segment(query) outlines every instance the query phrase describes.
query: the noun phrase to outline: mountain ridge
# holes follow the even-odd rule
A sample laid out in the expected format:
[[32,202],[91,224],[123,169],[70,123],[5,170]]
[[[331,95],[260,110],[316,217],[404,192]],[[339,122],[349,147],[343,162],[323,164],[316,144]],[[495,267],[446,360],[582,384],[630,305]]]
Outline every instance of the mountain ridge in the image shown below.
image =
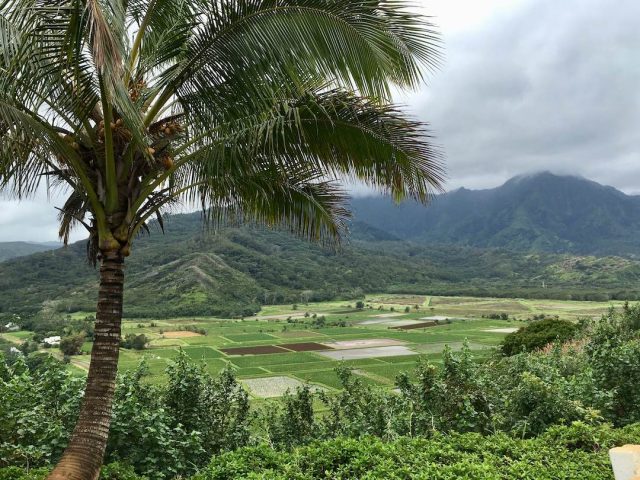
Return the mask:
[[422,244],[451,244],[484,248],[505,248],[516,251],[535,251],[555,253],[640,256],[640,197],[626,194],[615,189],[580,177],[542,172],[534,175],[516,176],[497,188],[479,190],[459,189],[435,198],[428,208],[409,202],[396,207],[385,197],[354,198],[351,205],[356,219],[404,240],[409,240]]
[[60,247],[62,244],[55,242],[38,242],[16,241],[12,241],[8,242],[0,242],[0,262],[13,258],[29,255],[33,253],[55,249]]

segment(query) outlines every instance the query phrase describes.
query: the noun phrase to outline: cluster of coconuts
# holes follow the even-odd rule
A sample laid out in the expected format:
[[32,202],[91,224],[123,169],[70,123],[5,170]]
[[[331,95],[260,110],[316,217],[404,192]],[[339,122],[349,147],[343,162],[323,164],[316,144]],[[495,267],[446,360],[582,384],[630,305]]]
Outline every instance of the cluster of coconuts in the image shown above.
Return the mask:
[[155,159],[166,170],[170,169],[173,165],[173,160],[171,156],[167,153],[163,153],[157,157],[155,156],[156,150],[151,146],[147,148],[147,153]]
[[129,87],[129,94],[132,101],[135,102],[140,98],[141,93],[146,87],[146,82],[143,80],[139,80],[136,82],[130,82]]
[[68,135],[64,135],[63,139],[69,144],[71,148],[77,151],[81,150],[80,149],[80,146],[76,141],[75,137],[71,135],[67,134]]
[[[74,150],[78,152],[80,151],[80,146],[78,142],[76,142],[76,138],[71,135],[67,134],[62,136],[63,140]],[[60,165],[65,165],[67,164],[66,160],[64,156],[60,154],[57,154],[56,157]]]
[[[177,122],[173,121],[168,122],[164,123],[158,127],[157,132],[165,136],[163,137],[168,138],[183,131],[183,127]],[[174,162],[170,154],[164,149],[162,153],[157,159],[160,163],[164,169],[168,170],[173,167]],[[153,157],[156,151],[153,147],[149,147],[146,151]]]
[[[125,128],[122,118],[118,118],[115,122],[110,122],[109,128],[113,131],[114,138],[121,140],[125,142],[130,140],[132,136],[130,131]],[[101,120],[98,125],[97,133],[99,141],[104,143],[105,129],[105,124],[104,120]]]

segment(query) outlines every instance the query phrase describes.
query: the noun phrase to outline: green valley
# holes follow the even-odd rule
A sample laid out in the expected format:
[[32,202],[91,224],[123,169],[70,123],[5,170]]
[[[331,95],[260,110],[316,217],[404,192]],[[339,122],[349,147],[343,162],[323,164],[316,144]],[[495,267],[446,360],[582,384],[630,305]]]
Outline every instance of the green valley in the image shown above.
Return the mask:
[[[538,318],[556,316],[575,321],[581,318],[598,318],[612,307],[621,307],[621,302],[587,302],[551,300],[514,299],[385,294],[371,294],[363,298],[361,308],[357,308],[357,300],[316,302],[267,306],[256,316],[238,319],[208,317],[148,318],[125,318],[122,336],[144,335],[148,341],[145,350],[121,349],[119,369],[123,371],[134,370],[144,357],[148,366],[152,383],[164,383],[166,368],[182,349],[193,360],[203,364],[210,373],[215,374],[229,366],[241,380],[246,380],[251,393],[251,379],[266,377],[290,377],[294,382],[265,395],[255,394],[255,398],[283,395],[288,387],[294,388],[306,382],[329,391],[341,388],[335,371],[343,352],[346,365],[353,366],[366,382],[392,387],[399,372],[412,370],[418,355],[425,355],[437,364],[445,347],[460,349],[464,342],[481,358],[489,356],[506,334]],[[70,369],[83,376],[88,367],[90,343],[84,343],[83,354],[70,357]],[[0,333],[2,338],[16,345],[29,340],[33,335],[26,331]],[[276,345],[281,351],[269,354],[251,353],[251,349]],[[328,358],[327,351],[307,344],[327,345],[336,355]],[[45,350],[62,359],[62,354],[56,347]],[[242,347],[249,349],[247,354],[234,354],[233,349]],[[71,317],[79,320],[90,312],[76,312]]]

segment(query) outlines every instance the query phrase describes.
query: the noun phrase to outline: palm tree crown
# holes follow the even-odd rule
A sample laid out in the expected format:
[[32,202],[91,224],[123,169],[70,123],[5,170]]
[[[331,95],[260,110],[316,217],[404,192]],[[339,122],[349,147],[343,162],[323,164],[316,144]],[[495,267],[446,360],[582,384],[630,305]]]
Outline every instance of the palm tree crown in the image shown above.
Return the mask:
[[288,228],[312,240],[339,240],[346,215],[344,180],[359,180],[400,200],[408,196],[425,203],[442,182],[441,160],[422,123],[406,118],[391,102],[391,88],[410,89],[420,84],[423,72],[438,65],[439,41],[427,19],[410,11],[404,0],[0,0],[0,189],[21,198],[33,194],[43,182],[66,193],[66,203],[59,209],[60,235],[67,243],[71,229],[82,224],[89,232],[89,258],[100,263],[100,280],[94,340],[84,399],[77,424],[64,455],[49,479],[97,480],[107,440],[118,359],[124,279],[124,258],[130,254],[132,242],[151,217],[157,217],[161,226],[163,210],[177,201],[200,205],[210,221],[219,223],[230,217]]
[[175,201],[199,202],[214,220],[234,212],[268,224],[281,223],[310,238],[337,236],[345,213],[340,181],[351,177],[388,191],[398,199],[408,195],[424,202],[441,181],[439,155],[426,138],[423,125],[405,118],[389,103],[390,85],[411,89],[421,81],[421,63],[430,69],[438,61],[438,39],[425,18],[408,13],[402,0],[259,0],[195,1],[5,0],[0,19],[0,130],[3,134],[0,155],[0,185],[21,197],[33,193],[43,179],[70,192],[60,212],[60,236],[67,241],[71,228],[84,223],[93,238],[92,254],[117,249],[128,255],[132,240],[148,219]]

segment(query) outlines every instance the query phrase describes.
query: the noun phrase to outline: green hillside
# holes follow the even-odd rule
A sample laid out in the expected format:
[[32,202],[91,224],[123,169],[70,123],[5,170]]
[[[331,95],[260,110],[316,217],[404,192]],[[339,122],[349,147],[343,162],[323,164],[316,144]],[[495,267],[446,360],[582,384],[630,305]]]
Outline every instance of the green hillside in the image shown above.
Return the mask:
[[[240,316],[255,313],[262,304],[287,303],[357,297],[370,292],[392,292],[471,295],[484,296],[606,300],[611,298],[632,299],[640,297],[640,262],[629,258],[576,256],[538,253],[524,254],[498,249],[483,249],[455,246],[428,246],[398,240],[380,229],[359,223],[353,224],[351,239],[337,253],[295,238],[286,233],[246,227],[224,229],[218,232],[204,232],[199,213],[168,217],[164,235],[158,231],[139,239],[127,264],[126,276],[125,313],[128,317],[145,316],[168,317],[186,315]],[[93,310],[97,293],[97,272],[86,263],[84,241],[65,248],[0,262],[0,309],[5,312],[34,313],[46,305],[61,311]]]

